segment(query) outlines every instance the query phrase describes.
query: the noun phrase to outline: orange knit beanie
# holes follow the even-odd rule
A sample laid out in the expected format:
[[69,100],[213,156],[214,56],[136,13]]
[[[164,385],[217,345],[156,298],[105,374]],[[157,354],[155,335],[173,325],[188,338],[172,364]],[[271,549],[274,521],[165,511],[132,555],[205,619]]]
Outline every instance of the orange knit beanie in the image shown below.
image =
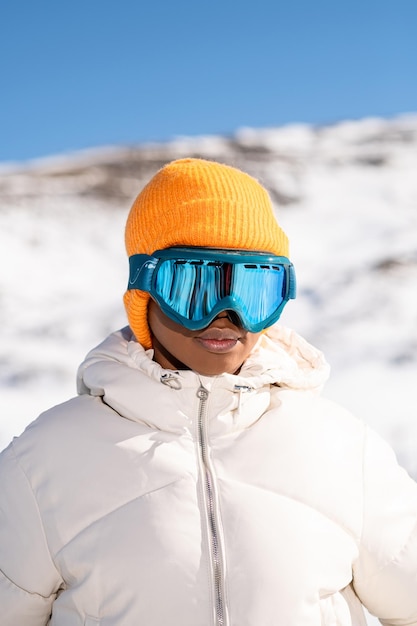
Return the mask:
[[[276,221],[268,193],[254,178],[235,168],[216,162],[190,158],[173,161],[158,171],[137,197],[127,219],[125,239],[128,256],[135,254],[151,254],[157,250],[179,245],[218,248],[231,248],[264,251],[288,257],[288,239]],[[147,349],[153,346],[147,320],[149,294],[138,290],[128,290],[123,297],[130,326],[138,342]]]

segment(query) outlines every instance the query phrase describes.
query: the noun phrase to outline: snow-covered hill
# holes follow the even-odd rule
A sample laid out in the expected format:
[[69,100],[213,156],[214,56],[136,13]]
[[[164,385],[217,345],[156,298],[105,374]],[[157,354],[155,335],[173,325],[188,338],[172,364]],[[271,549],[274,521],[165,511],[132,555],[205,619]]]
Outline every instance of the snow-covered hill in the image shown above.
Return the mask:
[[258,130],[241,128],[233,137],[180,138],[167,144],[109,148],[52,158],[20,166],[4,166],[0,171],[0,301],[0,391],[1,397],[0,448],[42,410],[75,394],[75,370],[86,352],[112,330],[126,324],[122,300],[128,273],[123,243],[124,222],[134,196],[157,169],[171,159],[186,156],[211,158],[240,167],[260,179],[271,193],[279,220],[291,238],[292,259],[297,267],[299,298],[288,305],[282,320],[324,351],[332,366],[332,378],[325,392],[365,419],[391,442],[404,466],[417,478],[417,410],[414,390],[417,384],[417,114],[389,120],[369,119],[317,128],[303,125]]

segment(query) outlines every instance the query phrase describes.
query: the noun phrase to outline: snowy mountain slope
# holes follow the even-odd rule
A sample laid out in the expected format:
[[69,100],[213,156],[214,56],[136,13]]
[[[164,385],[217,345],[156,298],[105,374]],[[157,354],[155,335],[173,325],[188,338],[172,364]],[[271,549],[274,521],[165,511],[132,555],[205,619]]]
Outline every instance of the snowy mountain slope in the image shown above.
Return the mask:
[[86,352],[110,331],[126,323],[121,299],[128,275],[123,243],[124,223],[133,198],[149,178],[166,161],[185,156],[199,156],[233,164],[256,176],[271,192],[279,221],[290,236],[292,256],[298,274],[299,296],[289,305],[281,319],[323,350],[332,366],[332,378],[325,392],[361,416],[391,441],[405,467],[417,478],[417,425],[414,392],[417,378],[417,114],[389,120],[368,119],[319,128],[303,125],[266,129],[241,129],[232,137],[179,138],[167,144],[130,147],[113,147],[47,159],[22,166],[4,166],[0,173],[0,219],[2,271],[0,275],[0,391],[1,397],[0,448],[42,410],[75,394],[75,370]]

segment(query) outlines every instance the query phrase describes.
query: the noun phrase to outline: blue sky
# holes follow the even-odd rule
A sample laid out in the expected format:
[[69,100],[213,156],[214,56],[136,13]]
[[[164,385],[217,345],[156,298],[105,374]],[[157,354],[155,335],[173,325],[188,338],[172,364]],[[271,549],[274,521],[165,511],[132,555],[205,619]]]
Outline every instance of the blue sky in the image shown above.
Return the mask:
[[299,122],[322,124],[368,116],[392,117],[398,114],[417,111],[417,0],[314,0],[258,0],[162,1],[154,0],[73,0],[67,3],[48,0],[15,0],[2,3],[0,10],[0,66],[2,81],[0,104],[0,161],[19,161],[92,147],[168,140],[179,135],[230,134],[242,126],[263,127]]

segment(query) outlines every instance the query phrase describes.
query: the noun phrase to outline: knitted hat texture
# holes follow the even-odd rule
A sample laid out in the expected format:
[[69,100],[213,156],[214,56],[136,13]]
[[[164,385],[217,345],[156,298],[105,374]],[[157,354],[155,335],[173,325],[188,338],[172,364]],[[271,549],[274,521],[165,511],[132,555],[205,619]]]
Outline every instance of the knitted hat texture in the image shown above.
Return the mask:
[[[133,204],[126,223],[125,240],[128,256],[135,254],[151,254],[157,250],[180,245],[219,248],[232,248],[271,252],[277,255],[288,256],[288,239],[276,220],[268,193],[253,177],[233,167],[207,160],[190,158],[173,161],[159,170],[139,194]],[[148,294],[138,290],[128,290],[123,297],[130,326],[138,342],[147,349],[153,346],[147,320]]]

